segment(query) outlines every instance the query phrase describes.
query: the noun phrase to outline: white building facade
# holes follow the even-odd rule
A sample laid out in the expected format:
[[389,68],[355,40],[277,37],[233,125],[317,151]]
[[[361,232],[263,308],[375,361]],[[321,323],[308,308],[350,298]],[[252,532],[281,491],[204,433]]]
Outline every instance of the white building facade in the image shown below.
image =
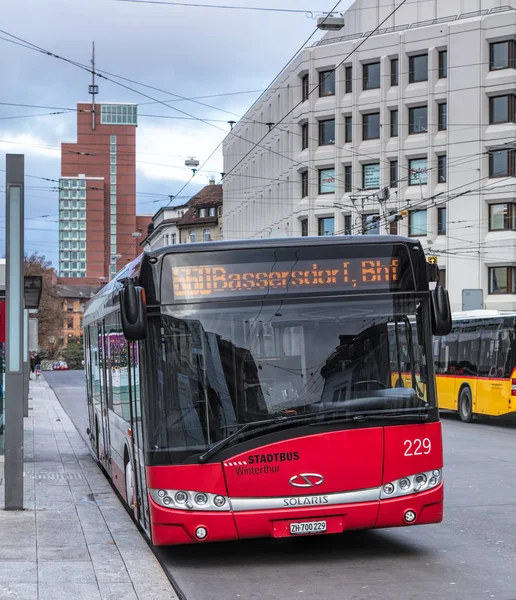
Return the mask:
[[140,244],[148,251],[163,247],[180,243],[180,233],[176,223],[180,220],[189,208],[185,205],[173,207],[161,207],[158,211],[152,218],[152,225],[145,238]]
[[482,290],[484,308],[516,310],[516,0],[429,0],[406,3],[367,40],[368,34],[399,4],[398,0],[357,0],[345,14],[345,29],[328,34],[314,46],[305,48],[239,122],[224,141],[224,182],[223,239],[317,235],[396,233],[419,238],[428,254],[436,254],[455,311],[462,309],[469,290]]

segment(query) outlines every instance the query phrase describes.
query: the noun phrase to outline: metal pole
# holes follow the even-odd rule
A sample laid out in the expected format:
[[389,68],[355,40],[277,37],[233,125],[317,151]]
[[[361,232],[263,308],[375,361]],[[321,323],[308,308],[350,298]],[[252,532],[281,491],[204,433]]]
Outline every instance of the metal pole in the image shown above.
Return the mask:
[[29,364],[28,336],[29,334],[29,310],[24,308],[23,315],[23,372],[24,394],[23,401],[24,417],[28,417],[29,382],[30,369]]
[[23,416],[24,412],[23,351],[23,316],[24,304],[23,281],[24,233],[24,155],[6,154],[6,161],[6,357],[5,380],[5,462],[4,466],[5,476],[5,510],[23,510],[23,469],[24,447]]

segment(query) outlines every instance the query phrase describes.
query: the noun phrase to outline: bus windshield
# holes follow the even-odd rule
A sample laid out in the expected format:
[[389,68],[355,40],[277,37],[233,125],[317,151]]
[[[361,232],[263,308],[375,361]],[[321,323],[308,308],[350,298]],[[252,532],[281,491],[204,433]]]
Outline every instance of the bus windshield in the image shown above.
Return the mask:
[[[418,336],[417,317],[421,302],[413,295],[387,299],[327,298],[207,304],[162,307],[162,316],[150,319],[147,339],[144,343],[150,368],[148,385],[150,396],[157,400],[148,407],[146,441],[148,450],[159,463],[168,454],[168,460],[176,462],[203,451],[230,435],[244,424],[277,416],[306,416],[304,423],[327,421],[358,412],[397,413],[401,410],[422,409],[434,406],[433,394],[427,394],[426,345]],[[245,440],[261,434],[268,428],[246,429]]]

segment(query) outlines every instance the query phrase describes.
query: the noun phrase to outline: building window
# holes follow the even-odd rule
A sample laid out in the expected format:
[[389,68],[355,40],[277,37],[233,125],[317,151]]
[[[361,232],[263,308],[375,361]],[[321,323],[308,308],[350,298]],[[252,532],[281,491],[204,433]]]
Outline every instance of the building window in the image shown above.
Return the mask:
[[73,305],[73,301],[68,301],[67,304],[67,311],[69,312],[73,312],[74,308]]
[[110,145],[116,144],[117,140],[117,136],[115,135],[110,135]]
[[512,95],[504,95],[502,96],[491,97],[489,100],[490,104],[489,123],[493,124],[511,122],[515,122],[515,117],[516,109],[515,111],[516,96]]
[[319,169],[319,185],[318,194],[329,194],[335,192],[335,168],[329,169]]
[[515,155],[514,150],[509,149],[489,151],[489,178],[512,177],[515,175],[515,168],[514,161]]
[[397,58],[393,58],[390,62],[390,82],[391,86],[398,86],[399,84],[399,59]]
[[344,215],[344,235],[352,235],[353,231],[352,226],[352,216],[350,215]]
[[378,213],[372,214],[366,214],[362,215],[362,227],[364,235],[376,235],[380,233],[380,217]]
[[447,207],[440,207],[437,211],[437,235],[446,235],[447,219]]
[[439,103],[438,106],[438,130],[441,131],[447,130],[447,103],[443,102],[445,103]]
[[350,165],[345,165],[344,168],[344,192],[348,193],[352,192],[352,166]]
[[363,115],[363,140],[380,139],[380,113],[372,113]]
[[413,159],[409,160],[409,185],[423,185],[427,184],[428,167],[426,158],[422,159]]
[[137,105],[107,104],[101,104],[101,124],[118,125],[137,125]]
[[319,145],[331,145],[335,144],[335,119],[327,119],[319,122]]
[[198,216],[201,218],[203,218],[207,216],[207,209],[205,208],[200,208],[199,211]]
[[353,81],[352,80],[352,66],[346,66],[345,69],[345,93],[352,93],[352,85]]
[[307,74],[301,78],[302,92],[302,100],[304,103],[307,99],[308,101],[309,93],[309,75]]
[[171,236],[171,245],[176,244],[176,233],[172,233]]
[[303,171],[301,174],[301,197],[304,198],[308,196],[308,171]]
[[110,174],[112,175],[116,175],[116,165],[111,165],[110,168]]
[[203,238],[205,242],[207,242],[211,241],[210,229],[204,229],[203,234]]
[[409,58],[409,83],[414,83],[428,80],[428,54],[421,54],[423,55],[411,56]]
[[335,70],[328,70],[319,72],[319,93],[320,97],[335,95]]
[[446,155],[440,155],[437,157],[438,163],[438,183],[445,183],[447,180],[447,159]]
[[515,68],[515,48],[516,42],[513,40],[506,40],[508,41],[494,43],[490,44],[490,71],[511,68]]
[[447,71],[448,67],[447,62],[447,50],[443,50],[438,52],[438,75],[439,79],[447,78]]
[[325,218],[318,218],[318,236],[329,236],[334,235],[334,217],[329,217]]
[[350,116],[346,116],[345,119],[345,143],[351,143],[353,138],[352,133],[352,117]]
[[302,219],[301,222],[301,236],[305,237],[308,236],[308,219]]
[[512,294],[516,293],[516,267],[494,267],[489,269],[489,294]]
[[390,187],[393,188],[397,188],[398,186],[398,162],[397,160],[394,160],[390,161]]
[[164,237],[164,245],[167,246],[169,245],[169,234],[165,234]]
[[302,145],[301,151],[302,150],[304,150],[308,148],[309,142],[309,127],[308,123],[304,123],[301,127]]
[[363,89],[366,90],[376,89],[380,88],[380,62],[374,62],[376,63],[363,64]]
[[512,203],[502,203],[500,204],[493,204],[489,205],[489,231],[516,230],[516,204]]
[[398,235],[398,222],[396,219],[392,218],[392,219],[389,223],[389,234],[392,235]]
[[398,110],[396,109],[390,111],[390,136],[393,137],[398,137]]
[[68,320],[67,318],[67,329],[73,329],[74,327],[74,322],[73,318],[69,318]]
[[427,210],[411,211],[409,217],[409,236],[413,237],[420,236],[427,236]]
[[421,107],[417,107],[409,108],[409,134],[413,134],[426,133],[428,128],[428,109],[426,105]]
[[375,163],[373,164],[363,164],[363,189],[380,189],[380,163]]
[[216,215],[216,208],[214,207],[210,207],[209,210],[209,216],[211,217],[215,217]]
[[189,234],[191,244],[192,243],[196,242],[196,234],[195,230],[191,230]]

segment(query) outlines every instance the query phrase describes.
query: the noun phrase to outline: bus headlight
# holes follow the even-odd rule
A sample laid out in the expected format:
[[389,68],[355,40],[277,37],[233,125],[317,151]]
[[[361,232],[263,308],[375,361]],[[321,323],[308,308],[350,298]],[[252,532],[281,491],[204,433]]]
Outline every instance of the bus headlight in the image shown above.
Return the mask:
[[440,469],[431,471],[418,473],[384,484],[381,489],[380,499],[392,498],[412,494],[431,489],[439,485],[442,480],[442,473]]
[[214,511],[230,511],[230,507],[229,498],[219,494],[213,494],[199,491],[179,490],[153,489],[149,489],[149,494],[156,504],[170,509],[183,510],[187,511],[191,510]]

